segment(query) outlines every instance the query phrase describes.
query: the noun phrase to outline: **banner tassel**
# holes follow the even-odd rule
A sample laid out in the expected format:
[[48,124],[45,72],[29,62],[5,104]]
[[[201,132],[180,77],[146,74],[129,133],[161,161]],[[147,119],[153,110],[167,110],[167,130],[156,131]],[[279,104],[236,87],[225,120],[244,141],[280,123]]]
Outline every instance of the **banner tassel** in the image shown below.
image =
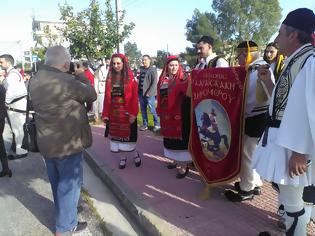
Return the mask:
[[202,200],[209,200],[212,194],[212,189],[209,184],[205,183],[204,189],[203,190],[199,195],[199,199]]

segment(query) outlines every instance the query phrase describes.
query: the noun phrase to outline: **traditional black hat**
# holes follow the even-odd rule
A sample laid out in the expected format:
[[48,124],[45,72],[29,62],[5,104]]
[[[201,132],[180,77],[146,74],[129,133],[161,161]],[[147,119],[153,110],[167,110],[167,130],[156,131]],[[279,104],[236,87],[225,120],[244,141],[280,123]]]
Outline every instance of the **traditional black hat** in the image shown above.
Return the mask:
[[210,44],[212,47],[214,43],[214,39],[210,36],[202,36],[198,41],[197,43],[204,42]]
[[311,34],[314,32],[315,28],[315,16],[313,11],[309,9],[305,8],[300,8],[290,12],[282,23],[283,24],[293,27],[306,33]]
[[238,44],[240,45],[237,46],[237,50],[239,51],[243,50],[252,52],[257,51],[258,51],[258,46],[255,42],[250,40],[251,41],[244,41]]

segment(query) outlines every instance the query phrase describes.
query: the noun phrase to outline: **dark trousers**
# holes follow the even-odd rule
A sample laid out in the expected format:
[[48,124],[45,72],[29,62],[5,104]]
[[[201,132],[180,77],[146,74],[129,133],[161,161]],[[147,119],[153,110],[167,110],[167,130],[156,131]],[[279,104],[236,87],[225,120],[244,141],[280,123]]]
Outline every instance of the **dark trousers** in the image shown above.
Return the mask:
[[9,169],[8,165],[8,161],[6,152],[3,138],[3,133],[5,122],[4,118],[3,120],[2,118],[0,121],[0,135],[1,133],[0,138],[0,158],[2,166],[2,170],[7,170]]

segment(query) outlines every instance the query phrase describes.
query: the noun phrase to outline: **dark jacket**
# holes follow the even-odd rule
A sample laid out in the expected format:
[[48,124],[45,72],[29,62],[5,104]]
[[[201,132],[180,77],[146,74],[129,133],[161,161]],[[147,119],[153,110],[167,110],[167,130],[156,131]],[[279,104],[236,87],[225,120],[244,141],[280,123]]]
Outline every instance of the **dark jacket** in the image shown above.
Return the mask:
[[[156,68],[151,66],[152,67],[149,67],[144,78],[143,85],[143,96],[145,96],[145,95],[150,97],[152,96],[156,96],[157,94],[157,82],[158,84],[157,72]],[[141,72],[140,73],[141,75]]]
[[35,113],[35,120],[37,131],[38,146],[41,153],[44,157],[51,158],[59,158],[68,155],[75,154],[92,145],[92,136],[84,104],[95,101],[97,96],[95,91],[85,76],[81,76],[77,79],[73,76],[48,66],[42,66],[34,77],[30,81],[30,97]]
[[3,85],[0,84],[0,120],[4,120],[6,116],[6,110],[5,101],[6,91]]

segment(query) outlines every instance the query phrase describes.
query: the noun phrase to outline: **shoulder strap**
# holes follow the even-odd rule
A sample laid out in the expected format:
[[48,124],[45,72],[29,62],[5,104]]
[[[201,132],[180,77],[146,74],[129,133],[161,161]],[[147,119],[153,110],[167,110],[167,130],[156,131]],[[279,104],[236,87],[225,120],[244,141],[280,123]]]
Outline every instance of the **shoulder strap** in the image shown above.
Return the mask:
[[[11,73],[17,74],[19,78],[19,82],[21,82],[23,79],[22,75],[17,71],[15,70],[17,69],[11,69],[8,74],[9,75]],[[26,95],[13,99],[10,103],[6,104],[8,105],[12,104],[22,99],[28,95]]]
[[29,114],[31,102],[30,102],[29,87],[32,79],[31,77],[28,81],[27,92],[26,99],[27,97],[26,112],[26,121],[30,120],[29,119]]
[[10,105],[26,97],[28,95],[25,95],[14,99],[9,103],[6,105]]

